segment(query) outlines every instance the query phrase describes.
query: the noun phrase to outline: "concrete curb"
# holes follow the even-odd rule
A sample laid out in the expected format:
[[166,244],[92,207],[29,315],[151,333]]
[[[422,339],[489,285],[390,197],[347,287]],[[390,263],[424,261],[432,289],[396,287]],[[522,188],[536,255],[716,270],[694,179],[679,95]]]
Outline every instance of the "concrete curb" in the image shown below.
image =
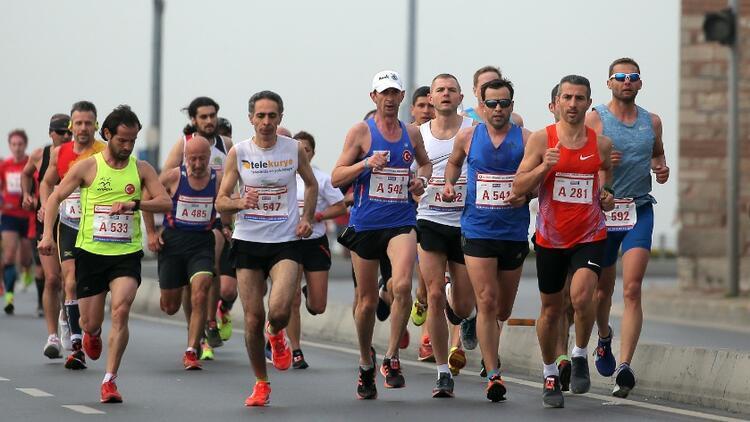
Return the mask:
[[[730,350],[715,350],[654,344],[640,344],[634,357],[633,368],[638,377],[637,395],[645,396],[745,414],[750,413],[750,353]],[[500,353],[503,368],[514,373],[541,379],[541,369],[542,361],[534,327],[506,326],[502,331]],[[302,310],[303,338],[357,346],[357,338],[350,305],[329,303],[325,314],[314,317]],[[131,311],[138,314],[169,318],[159,309],[159,284],[153,279],[144,278]],[[373,343],[379,353],[386,349],[389,333],[389,323],[376,322]],[[420,329],[410,324],[411,341],[409,347],[400,353],[414,360],[417,355]],[[612,379],[598,376],[591,356],[589,362],[593,386],[610,390],[614,384]],[[481,357],[479,348],[467,352],[467,369],[478,371]],[[239,300],[234,311],[234,327],[242,328],[241,305]],[[595,337],[589,345],[589,351],[593,351],[596,346]],[[619,344],[613,344],[614,354],[618,354]]]

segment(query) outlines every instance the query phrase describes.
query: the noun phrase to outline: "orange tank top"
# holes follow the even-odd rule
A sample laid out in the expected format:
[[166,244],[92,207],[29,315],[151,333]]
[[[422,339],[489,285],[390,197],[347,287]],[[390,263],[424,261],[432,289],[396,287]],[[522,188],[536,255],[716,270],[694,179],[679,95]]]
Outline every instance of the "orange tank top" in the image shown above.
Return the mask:
[[89,149],[86,150],[80,154],[76,153],[73,148],[76,143],[73,141],[62,144],[58,152],[57,163],[57,171],[60,179],[64,178],[71,166],[77,162],[103,150],[107,144],[102,141],[95,140]]

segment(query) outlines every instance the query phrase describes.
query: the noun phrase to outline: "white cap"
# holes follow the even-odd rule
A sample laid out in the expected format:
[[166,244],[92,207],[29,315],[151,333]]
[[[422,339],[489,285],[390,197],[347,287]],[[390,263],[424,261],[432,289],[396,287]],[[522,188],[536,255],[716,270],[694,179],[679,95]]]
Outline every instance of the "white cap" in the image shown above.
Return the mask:
[[372,90],[380,93],[387,89],[391,88],[395,88],[404,92],[402,80],[400,76],[397,72],[390,70],[384,70],[379,72],[373,77],[372,86]]

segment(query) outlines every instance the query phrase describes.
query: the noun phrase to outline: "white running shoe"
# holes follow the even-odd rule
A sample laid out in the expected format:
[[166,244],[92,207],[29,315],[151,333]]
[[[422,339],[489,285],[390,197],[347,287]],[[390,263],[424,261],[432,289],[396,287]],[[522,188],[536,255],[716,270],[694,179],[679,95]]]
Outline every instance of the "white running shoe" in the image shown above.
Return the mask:
[[71,331],[69,325],[67,321],[63,319],[59,319],[58,321],[60,337],[61,342],[62,346],[65,350],[72,351]]
[[61,341],[56,335],[52,334],[48,338],[43,351],[43,354],[50,359],[57,359],[62,358],[61,352],[62,348]]

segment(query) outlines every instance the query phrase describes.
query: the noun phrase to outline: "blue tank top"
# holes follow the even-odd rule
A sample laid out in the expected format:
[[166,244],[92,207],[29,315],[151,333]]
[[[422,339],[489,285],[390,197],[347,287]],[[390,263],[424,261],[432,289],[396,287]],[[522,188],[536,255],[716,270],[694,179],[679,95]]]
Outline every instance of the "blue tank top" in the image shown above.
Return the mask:
[[172,197],[172,210],[164,216],[163,226],[186,231],[210,231],[216,219],[216,214],[214,204],[217,192],[216,179],[216,170],[210,169],[210,179],[206,187],[199,191],[192,188],[189,183],[185,165],[180,166],[180,179],[176,190]]
[[416,225],[416,206],[408,190],[409,176],[409,169],[414,159],[414,150],[404,124],[400,122],[402,134],[400,140],[393,142],[387,141],[377,129],[373,118],[366,121],[370,131],[371,139],[371,145],[367,157],[371,156],[377,152],[388,152],[388,165],[380,171],[368,169],[359,174],[353,183],[354,203],[351,210],[350,225],[354,227],[355,231],[363,231]]
[[523,133],[521,128],[511,123],[511,128],[503,141],[498,148],[494,147],[485,124],[481,123],[475,127],[467,159],[467,192],[465,205],[461,220],[462,236],[472,239],[485,239],[519,241],[527,241],[530,218],[528,203],[515,209],[504,202],[511,190],[513,178],[524,155]]
[[650,194],[652,188],[651,161],[655,137],[650,114],[647,110],[637,106],[637,119],[633,124],[629,125],[620,121],[611,113],[606,105],[602,104],[594,108],[599,114],[603,129],[603,134],[613,140],[613,149],[621,152],[622,156],[620,164],[612,169],[614,178],[613,187],[617,198],[634,198],[637,206],[650,202],[655,203],[654,199]]

